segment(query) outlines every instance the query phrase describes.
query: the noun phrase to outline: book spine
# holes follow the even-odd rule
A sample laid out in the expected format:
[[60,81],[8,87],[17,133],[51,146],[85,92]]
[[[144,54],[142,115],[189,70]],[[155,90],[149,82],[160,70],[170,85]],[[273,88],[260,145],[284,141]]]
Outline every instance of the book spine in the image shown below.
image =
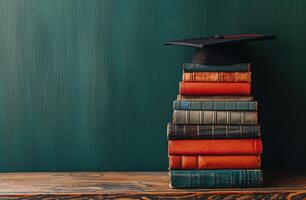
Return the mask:
[[169,140],[184,139],[224,139],[229,138],[227,139],[234,138],[259,138],[260,136],[260,126],[258,125],[186,125],[182,125],[178,124],[168,123],[167,128],[167,136]]
[[179,91],[180,95],[232,95],[250,95],[251,91],[251,84],[249,83],[212,83],[192,82],[180,82]]
[[246,170],[170,170],[170,186],[173,188],[235,188],[256,187],[262,187],[262,171],[258,169],[248,170],[250,169]]
[[258,124],[258,120],[257,113],[256,111],[211,111],[185,110],[174,110],[173,117],[173,123],[178,124],[225,124],[223,125],[230,124]]
[[212,101],[177,101],[177,100],[173,102],[173,109],[176,110],[245,110],[256,111],[257,109],[257,101],[248,101],[232,102]]
[[203,169],[255,169],[260,168],[261,162],[260,156],[256,155],[232,155],[218,156],[212,155],[214,156],[204,155],[170,155],[169,158],[169,168],[170,170],[177,169],[192,170]]
[[262,143],[261,139],[205,139],[207,140],[201,139],[195,140],[168,140],[168,154],[171,155],[258,155],[262,153]]
[[181,100],[198,101],[252,101],[253,99],[253,97],[251,96],[189,96],[177,95],[177,100]]
[[211,65],[205,65],[199,64],[185,63],[183,66],[184,73],[185,72],[249,72],[250,70],[250,66],[252,66],[248,63],[244,63],[232,65],[217,65],[219,66]]
[[251,72],[184,72],[183,75],[183,81],[186,82],[246,82],[250,83],[251,81]]

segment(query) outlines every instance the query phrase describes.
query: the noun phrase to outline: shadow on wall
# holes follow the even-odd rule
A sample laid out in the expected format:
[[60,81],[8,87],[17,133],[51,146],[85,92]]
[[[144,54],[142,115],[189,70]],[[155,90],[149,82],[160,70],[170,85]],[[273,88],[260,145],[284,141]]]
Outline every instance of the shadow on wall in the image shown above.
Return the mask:
[[[278,35],[277,40],[266,45],[256,44],[250,48],[250,54],[252,54],[253,64],[252,75],[253,81],[252,85],[255,97],[259,102],[259,114],[262,127],[262,132],[264,148],[263,155],[263,169],[303,169],[306,164],[306,160],[300,157],[306,153],[306,147],[304,143],[306,136],[303,132],[302,126],[305,122],[306,100],[306,79],[304,75],[306,71],[301,63],[296,57],[298,53],[294,54],[295,48],[290,42],[285,42],[281,35]],[[297,74],[300,70],[300,75]]]

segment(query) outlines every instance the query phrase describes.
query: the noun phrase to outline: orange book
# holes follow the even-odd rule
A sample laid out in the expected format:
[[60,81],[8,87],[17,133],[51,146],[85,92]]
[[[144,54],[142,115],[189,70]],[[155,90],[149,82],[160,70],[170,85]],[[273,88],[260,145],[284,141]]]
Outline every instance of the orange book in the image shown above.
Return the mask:
[[246,82],[250,83],[251,81],[251,72],[184,72],[183,75],[183,81],[186,82]]
[[249,83],[213,83],[193,82],[180,82],[180,92],[179,90],[180,95],[250,95],[251,91],[251,84]]
[[168,140],[168,154],[171,155],[247,155],[254,154],[258,155],[262,153],[262,144],[261,139],[217,139],[207,140],[200,139],[196,140]]
[[259,155],[225,155],[227,156],[219,155],[175,155],[171,156],[170,154],[169,159],[169,170],[180,169],[188,170],[215,169],[255,169],[260,168],[261,164],[261,159]]

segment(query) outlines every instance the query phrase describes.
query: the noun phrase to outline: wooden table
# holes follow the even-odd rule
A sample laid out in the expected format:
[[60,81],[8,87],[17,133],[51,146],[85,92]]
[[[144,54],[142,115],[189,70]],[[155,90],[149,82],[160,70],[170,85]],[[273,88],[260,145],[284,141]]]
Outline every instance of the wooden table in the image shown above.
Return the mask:
[[167,172],[110,172],[100,173],[96,172],[50,173],[0,173],[0,199],[28,199],[32,198],[39,199],[55,198],[66,199],[114,199],[119,198],[142,199],[183,199],[194,198],[227,199],[237,199],[239,196],[242,199],[284,199],[288,198],[293,199],[306,199],[306,171],[297,171],[293,172],[265,172],[265,184],[264,188],[232,189],[225,189],[221,190],[211,189],[192,190],[172,189],[169,188],[168,176]]

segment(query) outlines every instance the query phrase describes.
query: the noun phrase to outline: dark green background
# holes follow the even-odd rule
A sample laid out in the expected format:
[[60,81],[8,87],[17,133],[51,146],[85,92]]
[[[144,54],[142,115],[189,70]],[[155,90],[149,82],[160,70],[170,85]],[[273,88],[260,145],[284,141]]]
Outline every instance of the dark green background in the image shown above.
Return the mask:
[[213,35],[217,33],[252,33],[277,34],[277,40],[250,45],[250,52],[253,56],[253,93],[260,103],[260,116],[263,129],[264,150],[263,169],[306,169],[306,133],[305,129],[306,93],[306,1],[268,0],[247,1],[189,0],[0,0],[0,171],[35,171],[148,170],[167,170],[167,160],[166,123],[171,120],[172,110],[172,101],[176,96],[182,70],[181,65],[189,60],[193,49],[178,47],[167,47],[162,45],[163,40]]

